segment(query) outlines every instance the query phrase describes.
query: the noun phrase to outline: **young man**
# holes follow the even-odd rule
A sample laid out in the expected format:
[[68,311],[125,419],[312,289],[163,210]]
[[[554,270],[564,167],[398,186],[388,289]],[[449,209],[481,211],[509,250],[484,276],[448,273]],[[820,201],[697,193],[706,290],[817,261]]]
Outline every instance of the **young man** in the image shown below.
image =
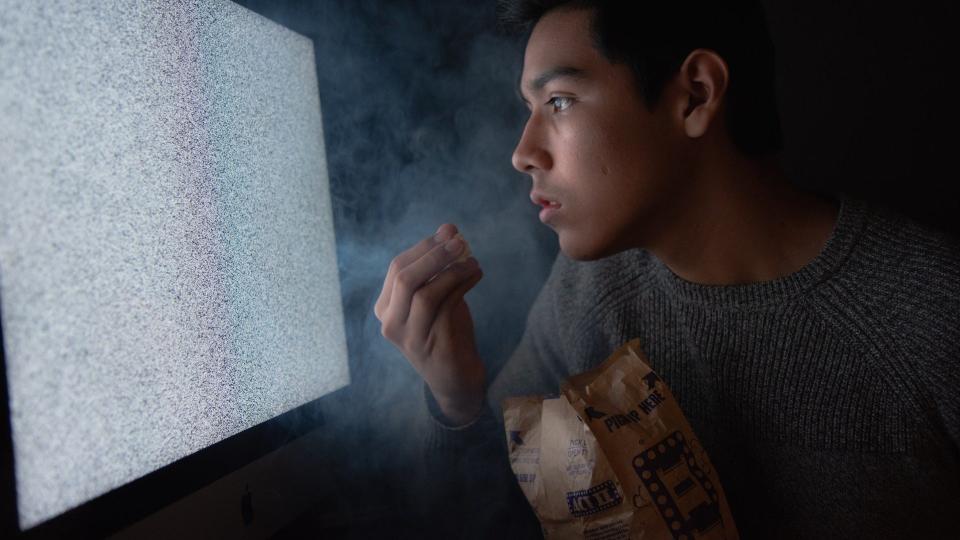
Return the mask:
[[[489,387],[483,361],[477,355],[469,310],[462,297],[483,275],[475,259],[449,266],[464,248],[449,223],[392,262],[375,308],[384,336],[399,348],[424,379],[433,422],[428,440],[434,452],[475,452],[481,441],[502,440],[499,403],[504,396],[556,393],[562,379],[592,367],[627,340],[638,336],[653,366],[671,388],[716,467],[743,538],[896,538],[954,534],[951,513],[960,506],[960,255],[953,241],[897,215],[849,199],[829,200],[800,191],[787,180],[772,155],[781,147],[772,90],[772,50],[760,10],[746,3],[574,1],[520,1],[505,3],[504,18],[532,26],[526,46],[520,91],[531,112],[512,160],[516,168],[532,177],[531,200],[542,207],[541,220],[556,231],[562,252],[532,309],[519,347]],[[511,475],[502,455],[495,474]]]

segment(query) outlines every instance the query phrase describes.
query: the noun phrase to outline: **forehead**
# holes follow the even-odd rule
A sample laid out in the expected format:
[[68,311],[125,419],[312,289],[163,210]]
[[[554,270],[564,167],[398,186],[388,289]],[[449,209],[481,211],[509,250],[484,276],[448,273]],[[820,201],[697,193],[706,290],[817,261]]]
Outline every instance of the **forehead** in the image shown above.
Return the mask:
[[550,11],[539,20],[530,36],[525,50],[522,80],[524,90],[531,90],[529,86],[537,76],[548,70],[569,67],[589,72],[603,59],[595,48],[591,32],[592,11],[588,9],[565,9],[561,8]]

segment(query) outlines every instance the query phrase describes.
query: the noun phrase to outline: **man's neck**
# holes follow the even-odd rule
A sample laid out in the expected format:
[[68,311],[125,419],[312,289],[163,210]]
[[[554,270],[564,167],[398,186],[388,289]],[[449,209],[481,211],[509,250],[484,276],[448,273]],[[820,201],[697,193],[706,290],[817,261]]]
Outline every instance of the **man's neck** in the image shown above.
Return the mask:
[[712,160],[694,182],[696,186],[684,200],[684,206],[672,217],[670,226],[654,246],[647,246],[650,251],[680,277],[690,282],[715,285],[745,284],[772,280],[795,272],[811,261],[821,252],[837,221],[837,204],[791,186],[778,165],[736,157],[720,160]]

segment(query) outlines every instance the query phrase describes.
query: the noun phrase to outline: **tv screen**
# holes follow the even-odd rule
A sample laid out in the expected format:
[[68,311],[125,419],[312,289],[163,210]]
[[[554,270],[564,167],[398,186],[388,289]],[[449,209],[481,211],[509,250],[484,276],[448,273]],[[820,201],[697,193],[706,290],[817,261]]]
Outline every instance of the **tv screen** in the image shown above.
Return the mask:
[[25,530],[227,438],[349,384],[347,352],[312,41],[226,0],[166,1],[94,0],[61,4],[0,0],[0,112],[0,307],[19,525]]

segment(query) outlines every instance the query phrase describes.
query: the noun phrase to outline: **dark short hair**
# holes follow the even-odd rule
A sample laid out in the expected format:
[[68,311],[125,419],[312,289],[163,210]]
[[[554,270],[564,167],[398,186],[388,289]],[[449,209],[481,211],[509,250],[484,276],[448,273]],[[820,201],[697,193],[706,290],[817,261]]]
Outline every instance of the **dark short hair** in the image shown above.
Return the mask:
[[556,8],[593,10],[592,31],[596,47],[610,62],[626,64],[633,70],[638,90],[648,109],[655,107],[667,82],[675,75],[690,52],[698,48],[712,49],[725,60],[731,75],[726,95],[726,127],[733,142],[740,151],[749,156],[769,155],[782,150],[783,142],[775,94],[774,49],[768,31],[762,6],[755,0],[687,0],[680,2],[669,0],[498,0],[497,10],[500,28],[509,33],[529,36],[532,29],[544,14]]

